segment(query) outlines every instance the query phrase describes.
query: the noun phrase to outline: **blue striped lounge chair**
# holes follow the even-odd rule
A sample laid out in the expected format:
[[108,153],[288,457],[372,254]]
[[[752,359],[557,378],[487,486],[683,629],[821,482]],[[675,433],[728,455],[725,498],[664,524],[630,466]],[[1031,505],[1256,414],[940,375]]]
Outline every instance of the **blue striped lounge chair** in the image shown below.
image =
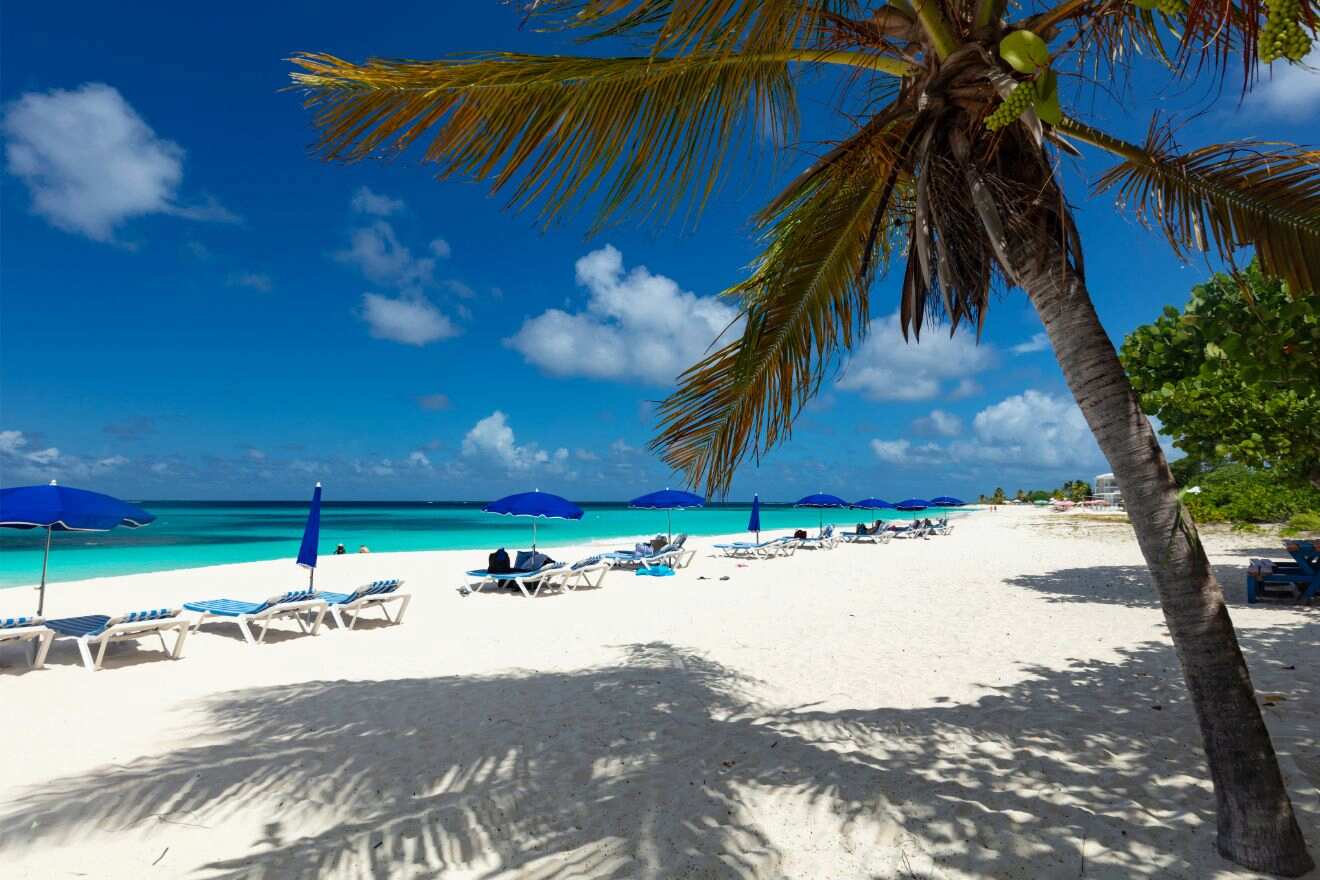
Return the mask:
[[53,630],[46,626],[43,618],[36,616],[0,617],[0,642],[13,641],[32,642],[36,649],[29,661],[32,668],[39,669],[43,667],[51,642],[55,634]]
[[505,572],[492,572],[485,570],[472,570],[465,573],[470,582],[468,588],[473,592],[481,592],[485,586],[503,583],[513,583],[528,599],[538,595],[543,586],[554,583],[556,579],[568,566],[562,563],[551,563],[533,571],[513,570]]
[[770,558],[778,556],[790,556],[795,552],[798,546],[797,539],[790,537],[779,537],[757,543],[751,542],[736,542],[712,545],[723,555],[734,558]]
[[596,588],[602,586],[605,576],[613,567],[613,563],[607,558],[608,553],[584,558],[568,566],[557,566],[546,577],[546,586],[554,585],[565,591],[572,591],[581,586]]
[[[111,642],[142,638],[153,634],[159,637],[163,648],[171,659],[179,659],[189,625],[179,609],[162,608],[130,612],[119,616],[93,615],[47,620],[46,625],[57,634],[75,639],[85,667],[90,671],[101,670],[106,650]],[[177,634],[172,651],[165,640],[165,633],[171,631]],[[92,652],[93,646],[97,649],[94,658]]]
[[[318,632],[329,605],[312,590],[298,590],[275,595],[260,603],[223,599],[189,602],[183,608],[200,613],[192,627],[194,631],[207,619],[218,618],[232,620],[237,624],[246,642],[250,644],[260,644],[264,641],[271,622],[277,619],[290,618],[296,621],[303,632],[314,635]],[[255,638],[252,631],[253,624],[261,624],[260,635]],[[310,626],[305,618],[313,617]]]
[[824,527],[818,536],[801,539],[797,539],[797,546],[803,549],[831,549],[837,545],[839,539],[835,534],[833,525]]
[[837,535],[843,542],[853,544],[869,543],[874,544],[884,544],[889,542],[891,534],[882,527],[874,531],[868,530],[864,531],[842,532]]
[[[401,623],[411,598],[410,594],[398,592],[404,581],[396,579],[374,581],[349,593],[339,593],[319,591],[316,595],[328,603],[328,610],[339,629],[353,629],[362,612],[371,607],[379,607],[386,620],[393,623]],[[399,602],[395,616],[391,618],[387,605],[392,602]],[[345,616],[349,619],[346,625]]]

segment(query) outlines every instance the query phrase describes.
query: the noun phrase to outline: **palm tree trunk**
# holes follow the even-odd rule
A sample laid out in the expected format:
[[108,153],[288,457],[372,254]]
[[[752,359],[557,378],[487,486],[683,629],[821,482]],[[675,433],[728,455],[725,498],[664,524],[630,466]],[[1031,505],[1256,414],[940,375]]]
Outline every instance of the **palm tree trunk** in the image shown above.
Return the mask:
[[1178,499],[1175,482],[1156,438],[1097,315],[1082,279],[1068,266],[1057,238],[1044,233],[1011,249],[1020,285],[1026,290],[1044,324],[1066,380],[1116,478],[1139,543],[1155,585],[1200,726],[1216,798],[1219,853],[1248,868],[1286,876],[1298,876],[1314,866],[1297,823],[1224,599],[1189,515]]

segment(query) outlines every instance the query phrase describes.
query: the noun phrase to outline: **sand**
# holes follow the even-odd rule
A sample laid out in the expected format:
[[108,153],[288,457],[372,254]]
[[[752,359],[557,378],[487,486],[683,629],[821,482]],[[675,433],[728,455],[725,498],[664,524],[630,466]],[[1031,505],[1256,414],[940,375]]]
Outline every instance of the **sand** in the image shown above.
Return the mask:
[[[1215,854],[1212,794],[1177,664],[1128,526],[1008,508],[966,517],[949,537],[832,549],[748,564],[712,557],[704,539],[692,567],[666,580],[612,573],[602,589],[540,598],[457,592],[462,570],[484,563],[484,554],[457,551],[325,558],[317,585],[343,590],[376,577],[404,577],[414,598],[405,622],[304,636],[289,628],[260,647],[243,644],[233,626],[208,627],[188,638],[182,659],[170,662],[151,641],[114,650],[103,672],[87,673],[68,643],[53,649],[45,671],[26,671],[15,648],[0,648],[0,874],[7,878],[568,878],[781,877],[804,878],[1252,878]],[[1259,693],[1275,695],[1264,710],[1311,852],[1320,854],[1320,610],[1244,605],[1242,584],[1247,556],[1278,553],[1274,539],[1226,534],[1207,536]],[[301,572],[283,560],[54,585],[49,616],[115,611],[223,596],[254,599],[301,584]],[[28,611],[32,592],[0,590],[0,612]],[[554,556],[584,556],[588,548],[554,548]]]

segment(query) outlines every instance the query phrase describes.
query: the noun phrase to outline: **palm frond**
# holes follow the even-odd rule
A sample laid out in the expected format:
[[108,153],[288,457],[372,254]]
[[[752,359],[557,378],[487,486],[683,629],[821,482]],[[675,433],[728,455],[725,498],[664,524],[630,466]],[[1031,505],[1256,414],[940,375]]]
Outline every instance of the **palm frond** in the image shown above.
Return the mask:
[[727,291],[743,301],[745,322],[741,337],[710,354],[679,377],[679,388],[660,406],[661,433],[652,444],[672,467],[685,471],[692,484],[705,484],[712,492],[726,492],[736,466],[750,450],[755,456],[787,437],[798,410],[817,390],[837,353],[859,341],[867,326],[869,288],[877,267],[885,264],[891,243],[888,234],[896,193],[901,187],[901,151],[910,120],[899,112],[874,121],[793,183],[772,212],[761,217],[769,243],[748,280]]
[[651,41],[653,52],[731,51],[762,52],[816,45],[830,17],[856,18],[863,8],[859,0],[533,0],[528,4],[532,14],[567,27],[593,29],[587,39],[631,35]]
[[504,53],[427,62],[374,60],[358,65],[324,54],[303,54],[291,59],[302,71],[291,74],[296,85],[304,89],[320,135],[313,148],[327,159],[354,161],[374,155],[397,155],[428,135],[422,159],[437,165],[439,178],[461,175],[490,180],[494,191],[511,185],[511,204],[520,208],[537,201],[547,221],[570,204],[598,195],[602,222],[619,210],[644,206],[666,218],[688,196],[698,209],[713,189],[731,149],[760,137],[782,146],[793,138],[797,122],[795,91],[785,60],[761,57],[696,55],[673,59],[530,56]]
[[[1251,245],[1257,250],[1264,272],[1285,280],[1293,294],[1320,289],[1320,152],[1284,144],[1253,142],[1208,145],[1185,154],[1174,153],[1167,131],[1154,125],[1143,149],[1101,135],[1108,145],[1083,136],[1100,146],[1123,148],[1124,161],[1110,170],[1096,183],[1098,193],[1116,188],[1120,202],[1131,205],[1143,222],[1158,225],[1179,255],[1213,247],[1220,256],[1230,260],[1236,248]],[[1095,131],[1068,120],[1068,124],[1097,136]]]

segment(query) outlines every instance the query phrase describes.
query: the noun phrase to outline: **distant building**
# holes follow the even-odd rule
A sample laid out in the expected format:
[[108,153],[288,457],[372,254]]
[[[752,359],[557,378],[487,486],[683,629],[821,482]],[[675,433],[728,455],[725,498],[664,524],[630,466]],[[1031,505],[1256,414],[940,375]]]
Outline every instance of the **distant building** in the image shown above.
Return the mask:
[[1116,480],[1113,473],[1103,473],[1095,476],[1093,483],[1093,497],[1102,500],[1109,506],[1118,507],[1123,506],[1123,499]]

